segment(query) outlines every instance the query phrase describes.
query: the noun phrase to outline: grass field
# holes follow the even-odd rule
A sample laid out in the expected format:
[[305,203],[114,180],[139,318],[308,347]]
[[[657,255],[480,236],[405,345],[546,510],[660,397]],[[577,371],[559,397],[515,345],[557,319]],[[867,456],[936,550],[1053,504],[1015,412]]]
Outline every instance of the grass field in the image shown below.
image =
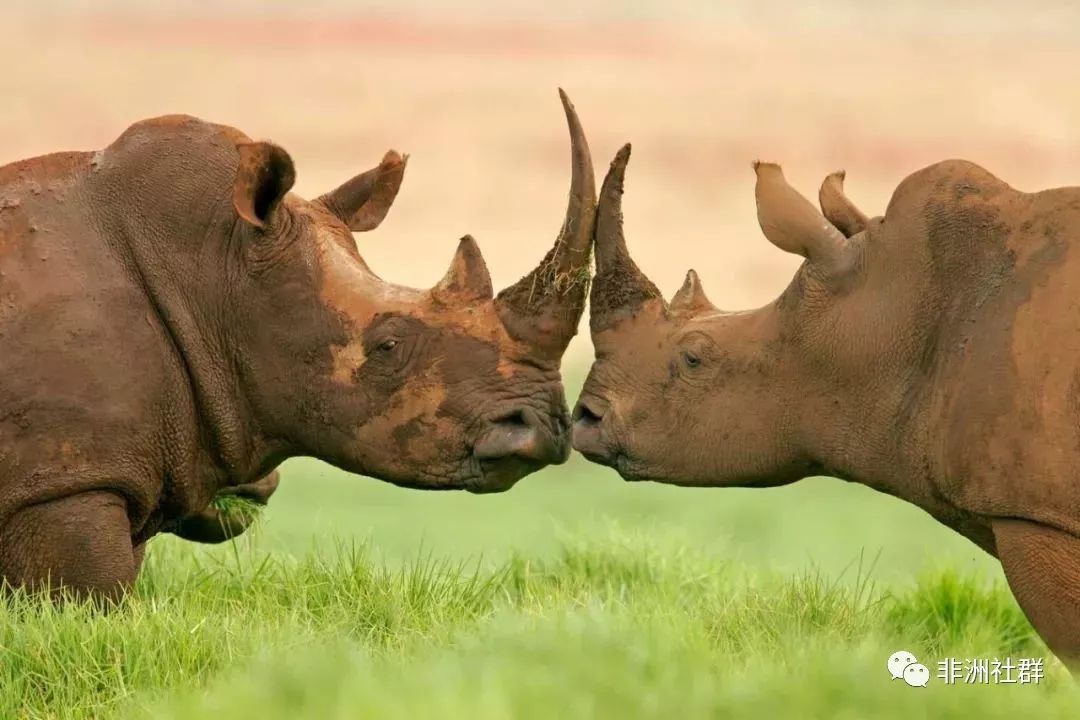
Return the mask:
[[[576,459],[528,478],[506,495],[482,496],[407,491],[339,472],[312,460],[293,460],[283,467],[283,484],[254,533],[231,545],[204,548],[166,537],[153,541],[137,590],[123,609],[109,615],[26,602],[0,610],[0,718],[394,718],[791,717],[795,718],[1076,717],[1080,693],[1039,642],[1007,591],[996,563],[910,505],[824,477],[772,490],[697,490],[624,483],[612,473]],[[1037,685],[946,685],[934,676],[938,659],[1046,657],[1046,677]],[[898,648],[912,651],[934,674],[925,690],[890,681],[884,661]]]

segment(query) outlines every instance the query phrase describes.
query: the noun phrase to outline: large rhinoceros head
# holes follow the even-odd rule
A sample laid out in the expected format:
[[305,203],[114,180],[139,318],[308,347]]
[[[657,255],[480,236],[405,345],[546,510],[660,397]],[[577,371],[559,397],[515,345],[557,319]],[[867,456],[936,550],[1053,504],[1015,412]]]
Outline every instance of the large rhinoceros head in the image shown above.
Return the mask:
[[560,90],[570,131],[572,179],[567,212],[554,246],[532,273],[496,295],[476,241],[467,236],[461,239],[446,276],[431,289],[413,289],[383,281],[362,260],[351,233],[374,229],[387,214],[402,180],[407,159],[391,150],[378,165],[311,203],[289,193],[294,177],[293,163],[283,149],[266,142],[241,142],[232,203],[240,225],[238,244],[246,258],[234,292],[240,379],[266,437],[280,439],[281,454],[311,454],[344,468],[406,486],[437,489],[463,488],[478,492],[502,491],[530,472],[568,458],[569,420],[559,370],[561,357],[576,330],[587,296],[596,198],[589,148],[573,106]]
[[758,219],[766,238],[782,249],[807,258],[788,289],[779,299],[761,308],[742,312],[721,312],[707,298],[693,269],[669,303],[629,255],[623,232],[621,210],[624,176],[631,149],[628,144],[617,155],[600,192],[596,229],[596,274],[592,286],[590,322],[596,358],[574,413],[573,446],[593,461],[614,467],[627,479],[649,479],[685,485],[756,485],[780,483],[818,471],[815,457],[805,452],[804,429],[815,422],[812,408],[826,413],[835,398],[829,394],[831,377],[822,371],[834,351],[836,297],[844,295],[859,259],[858,244],[844,235],[858,232],[867,220],[842,194],[839,174],[828,177],[820,197],[828,219],[786,183],[778,165],[756,162]]

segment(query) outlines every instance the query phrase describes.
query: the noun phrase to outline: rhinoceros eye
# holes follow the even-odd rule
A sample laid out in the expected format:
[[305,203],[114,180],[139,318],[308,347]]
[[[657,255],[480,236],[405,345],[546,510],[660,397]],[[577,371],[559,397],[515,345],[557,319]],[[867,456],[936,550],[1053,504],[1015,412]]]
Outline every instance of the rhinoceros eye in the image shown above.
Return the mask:
[[700,357],[689,351],[683,351],[682,355],[685,365],[689,368],[693,369],[699,367],[701,363]]
[[394,339],[389,339],[380,343],[377,347],[378,350],[386,352],[393,350],[399,343],[399,341]]

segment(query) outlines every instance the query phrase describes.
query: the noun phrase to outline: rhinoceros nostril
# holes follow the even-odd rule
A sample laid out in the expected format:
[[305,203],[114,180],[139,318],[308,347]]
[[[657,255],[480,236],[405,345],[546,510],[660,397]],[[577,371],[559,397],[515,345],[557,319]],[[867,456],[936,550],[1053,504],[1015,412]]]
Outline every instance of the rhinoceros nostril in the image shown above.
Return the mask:
[[595,398],[583,397],[578,401],[573,413],[572,446],[590,460],[602,464],[611,464],[614,451],[610,444],[607,430],[604,425],[604,417],[608,407],[606,402]]
[[601,423],[604,416],[585,400],[582,400],[577,403],[573,412],[573,420],[574,424],[591,425],[597,425]]
[[553,438],[541,419],[535,412],[525,409],[517,409],[498,416],[490,420],[484,432],[474,446],[474,455],[481,460],[495,460],[512,457],[541,464],[547,464],[560,461],[559,453]]
[[514,410],[492,420],[492,424],[510,426],[529,427],[531,423],[530,424],[526,418],[523,410]]

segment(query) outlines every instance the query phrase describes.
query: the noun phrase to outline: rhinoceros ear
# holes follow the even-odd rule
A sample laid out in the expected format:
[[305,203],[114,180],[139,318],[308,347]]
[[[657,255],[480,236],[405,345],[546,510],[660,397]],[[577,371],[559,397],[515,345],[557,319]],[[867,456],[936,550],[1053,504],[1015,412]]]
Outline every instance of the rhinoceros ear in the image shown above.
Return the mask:
[[236,145],[240,158],[233,190],[233,203],[236,210],[243,219],[261,229],[268,226],[281,202],[295,182],[295,170],[292,160],[286,151],[272,142],[249,142]]
[[828,175],[823,182],[819,192],[819,204],[826,219],[843,233],[847,238],[857,234],[865,229],[868,221],[867,216],[858,209],[845,195],[843,189],[843,184],[845,177],[845,171],[839,170]]
[[386,153],[378,166],[355,177],[317,200],[354,232],[363,232],[375,229],[385,218],[401,186],[408,157],[391,150]]
[[801,255],[809,260],[813,265],[826,271],[831,272],[844,266],[846,255],[847,241],[843,234],[835,227],[804,197],[788,184],[779,165],[773,163],[755,162],[753,166],[757,176],[755,194],[759,224],[767,239],[782,250]]

